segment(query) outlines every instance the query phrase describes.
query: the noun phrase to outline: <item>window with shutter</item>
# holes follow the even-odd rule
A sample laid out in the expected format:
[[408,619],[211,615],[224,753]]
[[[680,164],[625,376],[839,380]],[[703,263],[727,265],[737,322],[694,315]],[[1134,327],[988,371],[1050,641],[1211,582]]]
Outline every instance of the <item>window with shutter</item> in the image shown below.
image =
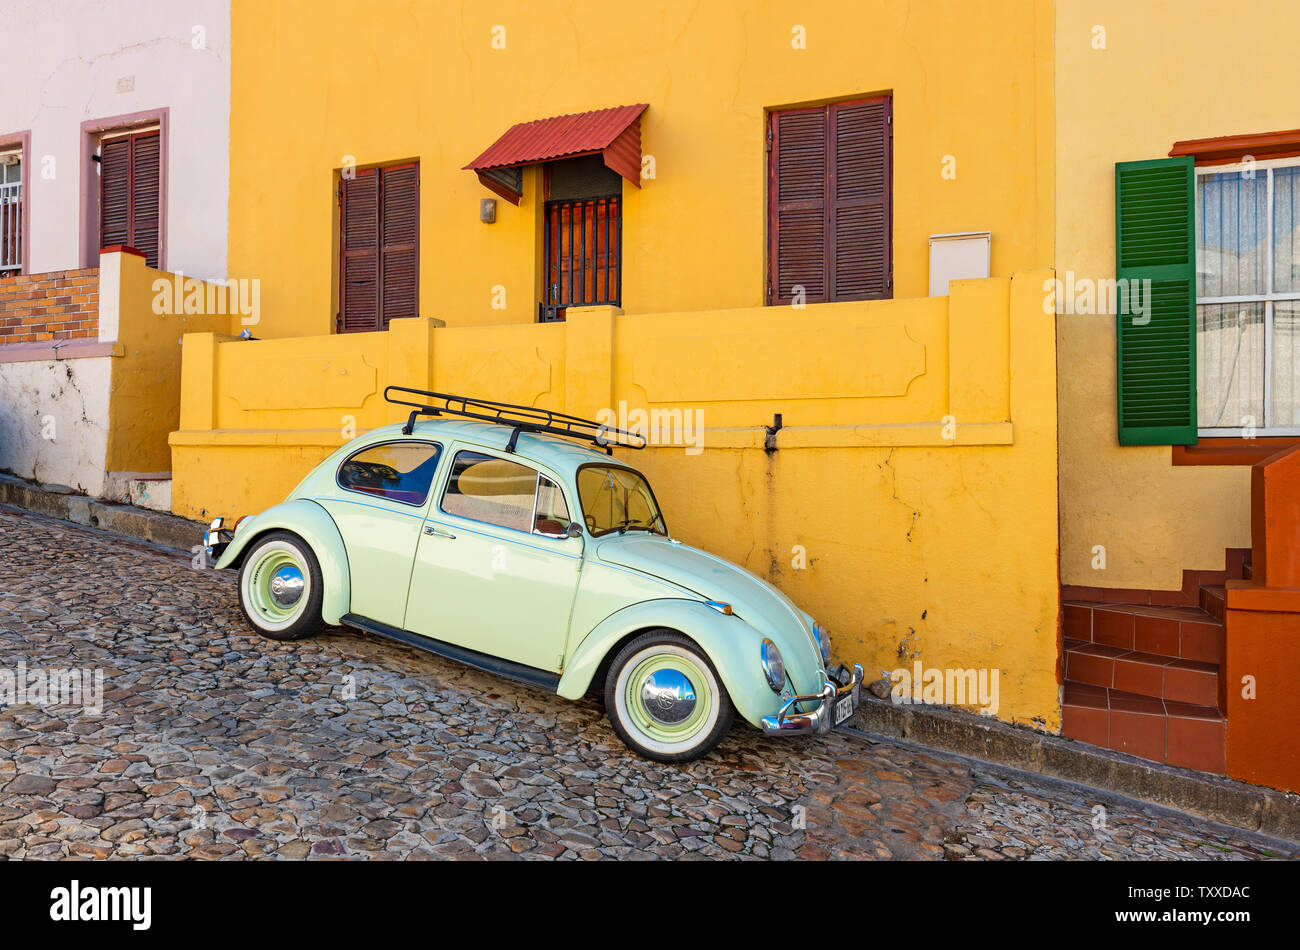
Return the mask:
[[392,319],[418,316],[419,165],[407,164],[358,170],[353,177],[340,179],[340,237],[339,312],[337,320],[338,332],[364,332],[386,329]]
[[890,98],[885,97],[829,104],[821,107],[775,111],[768,116],[769,173],[768,256],[768,303],[790,303],[798,294],[806,303],[885,298],[892,294],[892,134]]
[[1118,441],[1126,445],[1187,445],[1197,441],[1196,354],[1195,319],[1196,310],[1193,169],[1192,158],[1183,157],[1116,164],[1117,277],[1130,292],[1121,293],[1117,314]]
[[158,129],[105,137],[100,144],[100,247],[126,245],[141,251],[145,256],[147,266],[157,269],[160,265],[161,158],[161,137]]
[[1239,438],[1245,429],[1261,436],[1300,436],[1300,158],[1267,159],[1256,157],[1247,161],[1196,167],[1196,315],[1198,426],[1201,437]]

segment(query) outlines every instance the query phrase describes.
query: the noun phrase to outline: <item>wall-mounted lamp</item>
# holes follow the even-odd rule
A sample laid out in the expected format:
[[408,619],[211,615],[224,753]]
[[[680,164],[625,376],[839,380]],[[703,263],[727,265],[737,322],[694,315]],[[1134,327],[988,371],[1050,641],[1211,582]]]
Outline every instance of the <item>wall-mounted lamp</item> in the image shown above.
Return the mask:
[[496,219],[496,212],[497,200],[494,198],[485,198],[480,200],[480,210],[479,214],[481,222],[489,224],[494,223]]

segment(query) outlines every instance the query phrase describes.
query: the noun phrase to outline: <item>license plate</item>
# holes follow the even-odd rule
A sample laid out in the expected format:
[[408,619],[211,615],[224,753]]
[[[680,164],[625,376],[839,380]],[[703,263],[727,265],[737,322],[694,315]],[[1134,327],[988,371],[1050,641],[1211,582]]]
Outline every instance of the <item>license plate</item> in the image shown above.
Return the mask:
[[834,721],[836,727],[846,721],[853,715],[854,710],[852,694],[839,699],[835,702]]

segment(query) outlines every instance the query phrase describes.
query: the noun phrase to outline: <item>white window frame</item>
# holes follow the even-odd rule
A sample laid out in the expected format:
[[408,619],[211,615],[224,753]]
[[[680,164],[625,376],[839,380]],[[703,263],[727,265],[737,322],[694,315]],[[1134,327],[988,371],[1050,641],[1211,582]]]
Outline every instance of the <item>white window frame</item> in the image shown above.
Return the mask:
[[[27,196],[24,192],[22,172],[26,161],[23,145],[17,144],[0,146],[0,156],[18,155],[19,176],[16,183],[6,183],[1,186],[6,192],[17,195],[20,206],[27,201]],[[18,228],[20,240],[16,246],[16,262],[6,266],[0,258],[0,277],[20,275],[24,273],[24,262],[23,247],[30,238],[23,226],[22,214],[20,211]]]
[[[1202,305],[1249,303],[1264,305],[1265,356],[1263,405],[1265,417],[1256,429],[1256,437],[1300,435],[1300,426],[1273,426],[1273,346],[1274,301],[1300,302],[1300,290],[1284,293],[1272,293],[1273,273],[1274,168],[1300,166],[1300,156],[1277,159],[1199,166],[1195,168],[1195,200],[1199,211],[1201,177],[1251,170],[1266,175],[1265,261],[1264,266],[1268,291],[1260,294],[1205,297],[1197,295],[1196,304],[1198,308]],[[1198,427],[1198,435],[1206,437],[1235,437],[1241,433],[1242,426],[1222,426],[1218,427]],[[1199,283],[1201,259],[1197,254],[1195,280]],[[1199,234],[1194,237],[1194,244],[1199,241]]]

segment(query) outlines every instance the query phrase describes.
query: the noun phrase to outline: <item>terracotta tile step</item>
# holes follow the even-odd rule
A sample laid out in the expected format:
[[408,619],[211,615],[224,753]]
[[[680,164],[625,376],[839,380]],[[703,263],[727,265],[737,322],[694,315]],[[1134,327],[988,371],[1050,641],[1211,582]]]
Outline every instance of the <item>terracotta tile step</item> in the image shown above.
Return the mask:
[[1069,738],[1158,762],[1218,774],[1226,773],[1226,720],[1216,707],[1184,703],[1066,680],[1064,691],[1062,734]]
[[1067,600],[1063,604],[1063,632],[1065,638],[1107,645],[1130,651],[1157,654],[1174,658],[1222,664],[1224,657],[1224,623],[1198,607],[1117,604]]
[[1224,586],[1215,586],[1213,587],[1202,587],[1200,591],[1200,607],[1221,623],[1225,622],[1226,608],[1226,594]]
[[1065,677],[1067,681],[1196,705],[1218,707],[1220,668],[1216,664],[1067,638],[1065,642]]

